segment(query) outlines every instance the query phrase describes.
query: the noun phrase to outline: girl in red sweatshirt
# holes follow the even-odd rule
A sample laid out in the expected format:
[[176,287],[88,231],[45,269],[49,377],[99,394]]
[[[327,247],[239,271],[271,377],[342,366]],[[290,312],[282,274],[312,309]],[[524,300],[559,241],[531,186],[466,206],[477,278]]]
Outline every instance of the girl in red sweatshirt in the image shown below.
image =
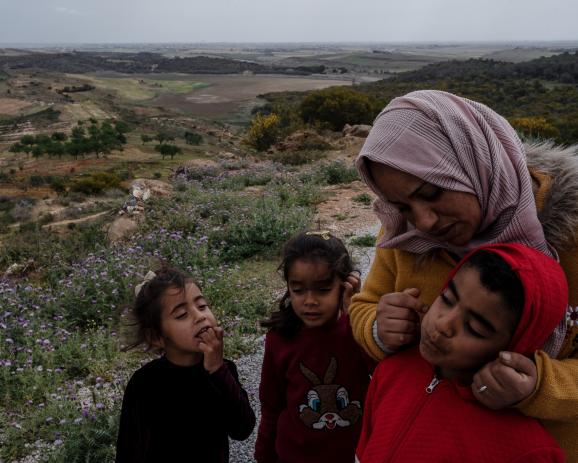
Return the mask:
[[[356,460],[365,463],[441,461],[448,462],[561,462],[565,460],[562,450],[537,420],[523,415],[515,409],[490,410],[475,400],[474,394],[498,394],[499,385],[481,382],[480,376],[473,377],[480,367],[500,355],[492,367],[499,368],[509,360],[502,349],[530,356],[541,347],[565,313],[568,290],[563,270],[555,261],[535,250],[519,244],[499,244],[479,247],[464,258],[453,271],[441,294],[434,302],[421,322],[421,338],[418,346],[384,359],[377,367],[368,392],[361,436],[356,453]],[[529,373],[521,368],[515,373],[530,381]]]
[[287,283],[287,291],[280,302],[280,306],[263,325],[269,329],[266,339],[260,388],[261,418],[254,456],[258,463],[302,463],[313,462],[352,463],[356,445],[360,432],[364,397],[369,383],[369,373],[373,363],[363,352],[353,339],[346,310],[352,295],[359,287],[359,278],[353,273],[352,261],[343,243],[328,232],[306,232],[296,236],[285,245],[283,259],[280,268]]

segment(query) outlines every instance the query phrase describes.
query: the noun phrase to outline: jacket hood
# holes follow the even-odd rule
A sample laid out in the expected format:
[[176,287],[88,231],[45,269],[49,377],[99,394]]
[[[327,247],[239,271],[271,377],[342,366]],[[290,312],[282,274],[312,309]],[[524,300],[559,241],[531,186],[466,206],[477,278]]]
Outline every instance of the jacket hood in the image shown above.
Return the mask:
[[578,144],[565,147],[557,145],[550,141],[539,143],[525,143],[528,169],[532,172],[536,171],[549,177],[551,181],[547,189],[542,208],[538,212],[538,218],[542,224],[547,241],[559,251],[565,251],[573,248],[578,245]]
[[506,262],[519,278],[524,288],[524,307],[518,324],[509,346],[508,350],[529,356],[542,347],[565,314],[568,298],[568,287],[564,272],[560,265],[553,259],[529,247],[516,243],[481,246],[464,257],[452,271],[447,279],[448,283],[457,272],[469,259],[473,255],[483,250],[497,254]]

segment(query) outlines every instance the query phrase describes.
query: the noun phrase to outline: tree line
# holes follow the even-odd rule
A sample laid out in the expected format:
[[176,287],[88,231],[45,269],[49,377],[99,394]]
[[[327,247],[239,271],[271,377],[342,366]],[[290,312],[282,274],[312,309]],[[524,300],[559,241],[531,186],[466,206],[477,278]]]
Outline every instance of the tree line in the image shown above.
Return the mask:
[[110,153],[115,150],[122,150],[127,141],[125,134],[129,131],[128,125],[121,121],[105,121],[99,122],[92,118],[87,126],[80,120],[68,136],[65,132],[54,132],[50,135],[44,134],[22,136],[19,141],[10,147],[9,152],[31,154],[35,157],[46,155],[50,157],[68,155],[72,156],[76,159],[80,156],[94,154],[97,158],[102,155]]

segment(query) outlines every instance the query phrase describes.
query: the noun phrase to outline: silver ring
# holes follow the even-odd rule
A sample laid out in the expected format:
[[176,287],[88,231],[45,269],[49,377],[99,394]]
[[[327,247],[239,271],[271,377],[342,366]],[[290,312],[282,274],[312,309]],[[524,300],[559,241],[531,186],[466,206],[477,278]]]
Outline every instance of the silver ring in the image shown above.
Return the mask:
[[485,392],[488,388],[486,385],[482,385],[478,388],[478,392],[481,393]]

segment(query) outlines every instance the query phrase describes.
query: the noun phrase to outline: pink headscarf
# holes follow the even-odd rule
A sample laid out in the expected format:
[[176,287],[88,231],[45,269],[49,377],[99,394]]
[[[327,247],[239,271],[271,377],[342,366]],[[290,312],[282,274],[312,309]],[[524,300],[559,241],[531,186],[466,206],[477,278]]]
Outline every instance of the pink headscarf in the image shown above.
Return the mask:
[[[446,92],[431,90],[415,91],[395,99],[380,113],[356,161],[357,167],[364,181],[379,196],[373,207],[383,226],[384,234],[378,246],[388,248],[397,248],[421,254],[433,249],[446,249],[460,256],[481,245],[504,242],[519,242],[551,256],[537,215],[530,177],[522,144],[514,130],[503,117],[484,105]],[[481,206],[482,220],[479,230],[465,247],[457,247],[437,241],[426,233],[421,232],[407,222],[394,206],[390,204],[372,181],[365,158],[413,175],[443,189],[475,194]]]

